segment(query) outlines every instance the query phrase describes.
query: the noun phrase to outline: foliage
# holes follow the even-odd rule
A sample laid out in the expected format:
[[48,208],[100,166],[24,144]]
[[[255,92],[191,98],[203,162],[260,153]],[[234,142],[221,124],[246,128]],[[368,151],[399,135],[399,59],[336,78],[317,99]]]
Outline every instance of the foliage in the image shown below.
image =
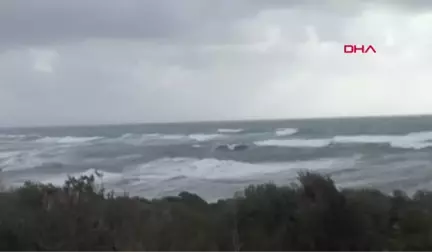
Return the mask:
[[400,191],[396,191],[390,196],[379,191],[362,189],[338,190],[331,178],[313,173],[305,172],[299,174],[298,183],[287,186],[277,186],[273,184],[252,185],[232,198],[209,203],[193,193],[183,192],[177,196],[150,200],[129,196],[116,197],[96,186],[94,176],[85,176],[78,178],[69,178],[62,187],[27,182],[21,187],[0,192],[0,250],[152,250],[224,250],[228,251],[291,250],[326,250],[330,251],[353,250],[432,250],[432,192],[420,191],[410,198]]

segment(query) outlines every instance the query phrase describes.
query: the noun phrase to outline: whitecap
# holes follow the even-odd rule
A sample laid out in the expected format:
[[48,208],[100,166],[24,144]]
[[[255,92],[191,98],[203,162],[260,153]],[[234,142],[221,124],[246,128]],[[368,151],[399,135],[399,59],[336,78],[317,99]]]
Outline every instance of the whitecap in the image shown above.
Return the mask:
[[301,161],[282,163],[266,163],[254,164],[229,160],[207,159],[181,158],[165,158],[156,160],[124,171],[124,177],[138,179],[142,182],[148,181],[154,183],[158,181],[164,181],[181,176],[188,178],[213,180],[224,179],[237,179],[254,177],[257,178],[264,174],[275,174],[284,171],[291,171],[294,173],[302,169],[317,170],[344,167],[353,164],[359,157],[354,158],[336,159],[322,159],[306,161]]
[[298,132],[298,129],[294,128],[280,128],[276,130],[275,133],[278,136],[285,136],[292,135]]
[[14,157],[20,153],[19,151],[1,151],[0,154],[0,160],[13,158]]
[[331,144],[387,144],[393,148],[414,149],[423,149],[432,147],[432,137],[432,132],[414,132],[404,135],[345,135],[335,136],[331,138],[313,139],[271,139],[255,142],[254,144],[258,146],[271,146],[280,147],[303,148],[320,148],[329,146]]
[[402,141],[393,141],[395,142],[391,142],[390,145],[391,146],[395,148],[409,149],[413,149],[417,150],[432,147],[432,142],[420,142],[410,141],[406,142]]
[[190,134],[188,137],[193,140],[200,142],[202,142],[212,140],[214,139],[223,137],[223,135],[219,134]]
[[3,156],[1,160],[0,165],[2,167],[2,171],[14,171],[32,169],[37,166],[43,165],[44,161],[48,161],[41,158],[40,155],[43,151],[41,150],[32,150],[28,151],[22,151],[10,152]]
[[253,143],[258,146],[267,146],[282,147],[303,148],[318,148],[325,147],[330,145],[332,141],[331,139],[271,139],[269,140],[257,141]]
[[399,139],[401,137],[397,135],[354,135],[352,136],[335,136],[332,140],[333,142],[338,143],[357,143],[361,144],[364,143],[389,143]]
[[23,139],[27,137],[27,135],[19,134],[0,134],[0,139],[12,140],[19,139]]
[[346,136],[337,136],[333,138],[333,142],[338,143],[364,144],[365,143],[377,144],[382,143],[388,143],[392,147],[396,148],[413,149],[420,149],[432,147],[432,143],[427,141],[432,140],[432,132],[414,132],[404,135],[368,135]]
[[64,144],[76,144],[89,142],[101,139],[104,137],[80,137],[66,136],[64,137],[46,137],[35,140],[35,142],[40,143],[45,143]]
[[53,145],[47,146],[38,146],[37,148],[20,150],[5,152],[0,152],[0,167],[5,171],[13,171],[33,169],[37,167],[43,166],[47,164],[59,163],[63,163],[68,162],[68,149],[61,146]]
[[156,143],[159,141],[177,141],[181,142],[184,141],[194,141],[203,142],[211,140],[217,138],[224,137],[220,134],[192,134],[188,135],[176,134],[162,134],[158,133],[140,134],[135,134],[127,133],[117,138],[105,139],[102,141],[108,143],[113,143],[117,142],[122,143],[136,145],[151,143]]

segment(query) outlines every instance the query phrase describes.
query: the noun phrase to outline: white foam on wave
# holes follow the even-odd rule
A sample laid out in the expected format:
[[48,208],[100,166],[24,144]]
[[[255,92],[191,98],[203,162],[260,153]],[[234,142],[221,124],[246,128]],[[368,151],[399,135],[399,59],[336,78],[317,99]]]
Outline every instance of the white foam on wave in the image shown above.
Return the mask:
[[398,141],[390,143],[391,146],[395,148],[410,149],[415,149],[417,150],[432,147],[432,143],[430,142],[402,142],[404,141],[396,142]]
[[432,142],[427,142],[432,140],[432,132],[413,132],[405,135],[369,135],[347,136],[337,136],[332,139],[333,142],[338,143],[349,143],[353,144],[372,143],[388,143],[392,147],[396,148],[415,149],[421,149],[425,148],[432,147]]
[[39,155],[43,152],[40,150],[30,150],[28,151],[24,151],[4,152],[0,153],[1,158],[0,159],[0,166],[2,169],[2,171],[14,171],[32,169],[36,166],[43,164],[44,160]]
[[36,148],[26,149],[11,151],[0,151],[0,168],[4,171],[13,171],[33,169],[36,167],[42,166],[46,164],[57,164],[66,163],[70,162],[68,155],[68,150],[69,146],[63,147],[65,146],[48,145],[50,146],[37,146]]
[[200,142],[212,140],[214,139],[223,137],[223,135],[219,134],[190,134],[188,137],[193,140]]
[[[163,140],[180,140],[185,139],[185,136],[184,135],[174,134],[154,134],[155,138]],[[150,134],[148,135],[147,136],[148,136],[152,135]],[[145,136],[147,135],[143,135]]]
[[113,143],[118,142],[128,144],[138,145],[150,143],[156,143],[159,141],[192,141],[203,142],[211,140],[217,138],[224,137],[220,134],[192,134],[188,135],[176,134],[161,134],[157,133],[143,134],[135,134],[127,133],[118,138],[104,139],[104,142]]
[[[105,143],[112,143],[121,142],[129,144],[141,144],[150,142],[161,141],[192,141],[203,142],[218,138],[225,137],[221,134],[191,134],[187,135],[183,134],[168,134],[154,133],[138,134],[126,133],[119,137],[111,138],[103,137],[99,136],[85,137],[70,136],[54,137],[41,137],[35,140],[31,141],[35,143],[50,144],[80,144],[98,141]],[[0,135],[0,140],[5,140],[7,141],[21,139],[25,139],[28,135]]]
[[174,134],[161,134],[157,133],[145,134],[137,135],[128,133],[119,138],[122,140],[129,139],[137,139],[142,141],[151,140],[188,140],[205,141],[213,139],[222,136],[219,134],[192,134],[188,135]]
[[13,140],[18,139],[22,139],[27,137],[27,135],[19,134],[0,134],[0,139]]
[[167,141],[180,140],[185,139],[185,135],[169,134],[161,134],[157,133],[143,134],[138,134],[126,133],[119,137],[115,138],[106,138],[101,142],[106,143],[121,143],[135,145],[140,145],[144,143],[147,143],[157,141]]
[[287,136],[292,135],[298,132],[298,129],[292,128],[280,128],[276,130],[275,133],[278,136]]
[[239,133],[243,131],[244,131],[244,130],[240,128],[238,129],[233,129],[224,128],[216,130],[220,133]]
[[[181,191],[190,186],[194,187],[203,183],[207,184],[210,182],[214,183],[232,181],[239,184],[242,179],[266,182],[276,180],[281,178],[281,172],[286,177],[295,177],[298,171],[305,170],[341,169],[354,166],[359,157],[352,157],[350,158],[333,158],[281,163],[267,163],[253,164],[228,160],[206,159],[182,158],[164,158],[136,166],[125,169],[121,172],[109,172],[97,170],[97,172],[104,174],[102,178],[95,176],[95,182],[97,186],[102,184],[105,188],[119,193],[124,192],[130,192],[137,195],[141,195],[153,192],[157,195],[161,193]],[[53,174],[33,174],[7,181],[7,183],[13,186],[19,186],[27,180],[44,183],[50,183],[57,186],[62,186],[69,176],[77,178],[84,175],[93,175],[97,173],[95,169],[90,169],[82,172]]]
[[404,136],[411,139],[412,139],[424,141],[425,140],[432,140],[432,131],[424,131],[420,132],[413,132],[406,135]]
[[282,147],[303,148],[316,148],[325,147],[331,144],[331,139],[271,139],[269,140],[257,141],[253,143],[258,146],[267,146]]
[[432,147],[432,132],[415,132],[404,135],[358,135],[336,136],[331,138],[311,139],[271,139],[262,141],[258,141],[253,144],[260,146],[291,147],[294,148],[319,148],[326,147],[333,143],[338,144],[388,144],[392,147],[396,148],[413,149],[420,149]]
[[20,153],[19,151],[4,151],[0,152],[0,160],[2,160],[9,159],[14,157]]
[[[296,172],[300,169],[316,170],[341,167],[348,165],[352,165],[353,158],[339,159],[322,159],[316,160],[281,163],[267,163],[255,164],[240,162],[229,160],[207,159],[179,158],[164,158],[147,163],[131,169],[123,171],[125,178],[135,178],[142,182],[147,181],[162,181],[178,177],[182,177],[198,179],[218,180],[219,179],[238,179],[252,177],[258,177],[264,174],[271,174],[286,171],[291,171]],[[359,158],[355,156],[355,161]]]
[[388,143],[393,141],[400,136],[394,135],[356,135],[354,136],[336,136],[330,140],[334,141],[332,142],[341,143]]
[[98,140],[103,138],[101,137],[80,137],[67,136],[63,137],[46,137],[35,140],[35,142],[42,143],[46,143],[65,144],[73,144],[84,143],[93,141]]

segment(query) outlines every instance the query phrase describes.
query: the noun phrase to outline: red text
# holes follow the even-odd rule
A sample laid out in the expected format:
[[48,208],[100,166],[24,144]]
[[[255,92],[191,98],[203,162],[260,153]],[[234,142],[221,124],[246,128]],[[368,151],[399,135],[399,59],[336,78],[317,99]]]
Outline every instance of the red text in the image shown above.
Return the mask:
[[344,45],[344,53],[349,54],[357,53],[360,52],[364,54],[367,53],[376,53],[376,52],[375,48],[371,45],[365,46],[367,45]]

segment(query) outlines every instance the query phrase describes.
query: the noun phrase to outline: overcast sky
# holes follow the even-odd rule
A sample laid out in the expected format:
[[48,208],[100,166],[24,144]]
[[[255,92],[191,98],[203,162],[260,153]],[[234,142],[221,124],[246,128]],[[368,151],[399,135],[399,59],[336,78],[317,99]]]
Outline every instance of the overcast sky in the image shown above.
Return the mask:
[[[312,117],[432,113],[432,1],[427,0],[245,0],[47,0],[1,0],[0,5],[0,125],[48,125],[215,120]],[[371,44],[377,49],[377,54],[343,54],[343,44]]]

